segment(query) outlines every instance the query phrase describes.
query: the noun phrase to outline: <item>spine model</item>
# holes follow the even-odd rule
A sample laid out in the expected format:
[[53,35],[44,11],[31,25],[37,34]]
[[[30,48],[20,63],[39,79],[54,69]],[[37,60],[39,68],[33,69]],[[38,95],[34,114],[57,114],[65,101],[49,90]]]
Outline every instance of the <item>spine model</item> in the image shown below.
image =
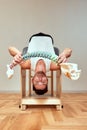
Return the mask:
[[25,60],[29,59],[33,57],[41,57],[46,58],[56,63],[57,65],[58,63],[58,56],[55,54],[51,55],[53,54],[46,52],[44,52],[40,51],[42,52],[37,52],[27,53],[22,56],[23,59]]

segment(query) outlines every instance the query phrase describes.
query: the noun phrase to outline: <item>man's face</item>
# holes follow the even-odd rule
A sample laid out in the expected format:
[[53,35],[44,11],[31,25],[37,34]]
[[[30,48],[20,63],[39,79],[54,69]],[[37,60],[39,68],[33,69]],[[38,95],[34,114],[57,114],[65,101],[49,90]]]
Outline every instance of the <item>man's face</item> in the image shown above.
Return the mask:
[[42,90],[46,88],[48,81],[48,80],[45,73],[41,71],[36,73],[35,72],[34,78],[33,76],[32,82],[36,89],[38,90]]

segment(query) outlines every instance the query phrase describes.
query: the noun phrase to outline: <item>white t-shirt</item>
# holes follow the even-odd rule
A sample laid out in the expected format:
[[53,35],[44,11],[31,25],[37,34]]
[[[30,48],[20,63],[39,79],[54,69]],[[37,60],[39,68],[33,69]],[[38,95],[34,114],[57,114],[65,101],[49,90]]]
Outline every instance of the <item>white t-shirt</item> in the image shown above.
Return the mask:
[[[48,52],[54,55],[55,54],[52,42],[52,39],[50,37],[42,36],[35,36],[37,37],[32,37],[31,41],[29,42],[28,51],[28,52],[32,53],[31,52],[43,51],[41,52]],[[50,60],[46,58],[38,57],[34,57],[32,58],[31,59],[31,70],[35,71],[36,63],[37,65],[38,60],[43,59],[46,65],[46,71],[49,71],[50,70],[50,66],[51,60]]]

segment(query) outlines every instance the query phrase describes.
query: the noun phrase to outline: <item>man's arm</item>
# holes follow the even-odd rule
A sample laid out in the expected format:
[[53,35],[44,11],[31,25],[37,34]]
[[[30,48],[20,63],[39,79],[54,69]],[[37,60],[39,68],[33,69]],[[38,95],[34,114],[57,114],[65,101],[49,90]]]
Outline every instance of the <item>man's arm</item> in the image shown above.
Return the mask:
[[23,68],[26,69],[30,69],[30,64],[31,66],[30,61],[31,60],[26,60],[25,62],[22,58],[22,54],[17,48],[13,47],[10,47],[8,48],[10,55],[14,57],[10,67],[12,68],[18,64]]
[[63,52],[65,54],[66,58],[70,57],[72,53],[72,49],[70,48],[65,48]]
[[17,48],[13,47],[9,47],[8,50],[10,54],[10,55],[14,57],[16,54],[21,53]]
[[59,64],[62,63],[66,62],[69,57],[70,57],[72,53],[72,49],[68,48],[65,48],[63,52],[60,54],[58,58],[58,62]]
[[61,62],[62,63],[66,62],[69,57],[70,57],[72,53],[72,49],[68,48],[65,48],[63,52],[59,55],[58,59],[58,63],[59,65],[57,65],[53,62],[51,62],[50,69],[51,70],[58,70],[60,67]]

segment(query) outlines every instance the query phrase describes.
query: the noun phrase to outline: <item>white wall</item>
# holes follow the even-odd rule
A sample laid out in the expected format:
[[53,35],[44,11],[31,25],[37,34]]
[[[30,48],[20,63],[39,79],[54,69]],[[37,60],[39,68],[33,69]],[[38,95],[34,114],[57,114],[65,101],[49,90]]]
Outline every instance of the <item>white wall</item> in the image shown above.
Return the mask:
[[6,74],[6,64],[10,63],[12,59],[8,52],[8,47],[10,46],[14,46],[21,50],[24,46],[28,45],[28,41],[30,36],[35,33],[42,32],[51,34],[53,36],[55,43],[55,45],[59,47],[62,52],[65,47],[71,47],[73,51],[72,57],[69,60],[69,62],[73,62],[77,63],[82,70],[82,73],[80,79],[76,81],[72,81],[68,79],[67,79],[64,75],[62,79],[63,91],[82,91],[87,91],[87,75],[86,77],[87,71],[87,57],[86,59],[87,53],[87,0],[0,0],[0,91],[19,91],[20,89],[20,68],[18,65],[15,69],[15,73],[14,77],[10,80],[7,79]]

